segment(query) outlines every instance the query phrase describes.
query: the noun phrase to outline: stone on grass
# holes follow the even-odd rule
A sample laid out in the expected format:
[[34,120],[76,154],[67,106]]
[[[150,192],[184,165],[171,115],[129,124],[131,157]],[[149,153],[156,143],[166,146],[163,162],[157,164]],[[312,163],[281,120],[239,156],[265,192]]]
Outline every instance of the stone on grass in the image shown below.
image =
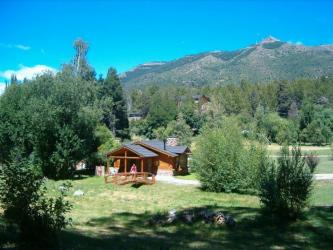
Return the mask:
[[182,214],[182,217],[184,221],[188,223],[192,223],[195,219],[195,214],[190,212],[184,212],[186,213]]
[[234,227],[236,224],[236,222],[232,216],[228,215],[227,214],[225,218],[226,221],[226,225],[230,227]]
[[224,225],[226,223],[225,216],[222,212],[218,212],[214,217],[214,220],[217,225]]
[[84,194],[85,193],[81,190],[76,190],[73,195],[76,196],[83,196]]
[[171,209],[168,213],[166,221],[168,223],[173,223],[177,218],[177,213],[176,209]]
[[201,217],[204,221],[205,223],[209,223],[213,221],[215,214],[213,211],[209,210],[202,210],[201,212],[200,210],[199,217]]

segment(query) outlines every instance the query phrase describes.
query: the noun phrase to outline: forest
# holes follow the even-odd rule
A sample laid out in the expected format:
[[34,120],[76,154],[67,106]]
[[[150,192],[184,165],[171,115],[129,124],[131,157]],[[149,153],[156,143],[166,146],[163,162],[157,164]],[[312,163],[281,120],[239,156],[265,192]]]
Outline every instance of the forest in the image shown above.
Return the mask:
[[[19,152],[21,157],[30,159],[39,165],[45,176],[56,179],[68,178],[73,174],[75,164],[84,159],[90,167],[105,162],[105,153],[124,141],[141,139],[164,138],[170,136],[176,136],[181,144],[190,145],[193,140],[205,127],[213,127],[222,120],[231,119],[238,125],[244,138],[265,143],[294,144],[330,145],[333,134],[333,80],[326,77],[318,79],[301,79],[294,81],[278,81],[262,83],[252,83],[243,81],[239,84],[217,85],[200,87],[188,85],[175,85],[161,86],[153,83],[139,88],[124,89],[115,68],[109,68],[105,78],[101,75],[97,77],[93,67],[87,62],[88,44],[81,40],[77,40],[74,45],[75,53],[71,62],[63,65],[61,70],[56,74],[46,73],[31,80],[18,82],[14,74],[4,93],[0,98],[0,163],[11,162],[13,156]],[[128,120],[129,114],[136,114],[138,119]]]
[[[205,126],[213,126],[217,121],[229,118],[234,119],[242,130],[244,137],[268,143],[289,144],[302,143],[300,144],[324,145],[330,144],[332,138],[333,124],[333,117],[332,100],[333,94],[332,79],[323,77],[319,79],[302,79],[294,81],[277,81],[265,83],[251,83],[242,81],[240,85],[212,86],[206,86],[201,88],[188,86],[171,86],[166,87],[153,85],[147,86],[141,89],[135,89],[129,94],[131,111],[141,114],[143,119],[136,121],[130,122],[130,129],[131,135],[137,135],[152,138],[161,136],[163,130],[169,135],[177,135],[183,143],[189,143],[192,137],[198,135]],[[195,100],[199,97],[205,97],[206,101]]]
[[[250,203],[257,208],[260,200],[262,213],[275,214],[281,219],[294,220],[301,217],[309,199],[313,185],[313,177],[320,159],[314,154],[302,156],[301,148],[295,147],[290,153],[288,146],[283,148],[277,162],[271,160],[267,150],[268,144],[291,145],[331,145],[333,134],[333,79],[325,77],[317,79],[301,79],[293,81],[278,81],[259,83],[243,81],[239,84],[196,86],[181,84],[158,85],[153,83],[135,88],[128,88],[122,84],[121,77],[114,68],[110,67],[106,75],[96,76],[95,70],[88,62],[87,55],[89,48],[87,43],[78,39],[74,43],[75,52],[72,60],[64,65],[58,73],[46,72],[30,80],[18,81],[14,74],[0,99],[0,202],[6,224],[0,224],[0,245],[15,242],[27,247],[53,248],[59,246],[58,236],[61,230],[71,225],[71,210],[80,212],[73,216],[78,223],[83,209],[67,195],[73,183],[76,189],[82,184],[85,189],[94,188],[92,194],[95,200],[96,210],[94,215],[106,212],[104,202],[109,202],[93,192],[102,188],[107,193],[119,190],[113,185],[109,188],[99,179],[89,178],[94,172],[95,166],[106,163],[106,153],[129,141],[157,138],[163,140],[175,136],[180,144],[189,146],[193,152],[190,167],[202,189],[178,187],[170,189],[179,194],[186,190],[197,195],[198,206],[206,205],[203,191],[224,193],[228,199],[236,193],[258,196]],[[87,169],[80,173],[75,169],[79,162],[85,162]],[[158,193],[166,193],[167,188],[156,193],[156,199],[165,199]],[[129,186],[124,192],[142,192]],[[14,235],[19,235],[19,240],[10,238],[12,230]],[[9,227],[13,224],[17,225],[18,231]],[[158,190],[166,184],[156,184]],[[110,199],[117,199],[116,195],[109,195]],[[145,225],[146,230],[152,230],[150,225]],[[205,226],[210,233],[214,228]],[[83,199],[82,204],[91,204]],[[183,196],[180,201],[186,202]]]

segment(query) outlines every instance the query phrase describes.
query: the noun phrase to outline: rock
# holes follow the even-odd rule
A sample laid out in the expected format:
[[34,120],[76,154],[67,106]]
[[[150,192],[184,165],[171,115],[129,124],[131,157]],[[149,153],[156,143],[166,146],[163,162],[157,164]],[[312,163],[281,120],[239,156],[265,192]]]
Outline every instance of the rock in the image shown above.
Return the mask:
[[218,212],[214,217],[214,220],[216,224],[220,225],[224,225],[226,223],[225,216],[222,212]]
[[226,216],[225,217],[226,225],[230,227],[234,227],[236,224],[236,222],[232,216],[228,215]]
[[169,211],[167,217],[166,222],[169,223],[173,223],[177,218],[177,214],[175,213],[177,213],[176,209],[173,209]]
[[213,221],[214,219],[215,213],[209,210],[202,210],[204,211],[200,211],[199,216],[201,218],[205,221],[203,222],[209,223]]
[[182,217],[183,218],[185,222],[190,223],[192,223],[194,221],[195,217],[196,216],[192,213],[184,213]]
[[73,195],[76,196],[83,196],[84,194],[85,193],[81,190],[76,190]]

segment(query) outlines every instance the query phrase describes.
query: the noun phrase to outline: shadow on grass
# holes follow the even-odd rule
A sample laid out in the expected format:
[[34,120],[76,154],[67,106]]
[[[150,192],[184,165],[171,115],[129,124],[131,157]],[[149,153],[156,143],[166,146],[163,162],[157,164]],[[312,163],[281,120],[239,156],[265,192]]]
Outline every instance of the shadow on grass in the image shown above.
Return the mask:
[[132,188],[136,188],[137,189],[144,185],[145,184],[139,183],[135,183],[131,185]]
[[237,223],[236,227],[231,228],[198,222],[192,224],[178,223],[165,226],[156,225],[152,225],[148,222],[157,214],[146,213],[142,214],[124,213],[117,213],[110,217],[102,217],[91,220],[84,227],[81,231],[74,231],[74,230],[63,232],[62,239],[62,244],[64,249],[259,249],[278,248],[299,249],[308,248],[329,249],[333,243],[333,207],[313,207],[307,213],[305,218],[291,224],[280,223],[269,218],[261,216],[258,208],[238,207],[223,207],[215,206],[213,207],[202,207],[199,209],[207,209],[223,211],[231,215],[236,219]]

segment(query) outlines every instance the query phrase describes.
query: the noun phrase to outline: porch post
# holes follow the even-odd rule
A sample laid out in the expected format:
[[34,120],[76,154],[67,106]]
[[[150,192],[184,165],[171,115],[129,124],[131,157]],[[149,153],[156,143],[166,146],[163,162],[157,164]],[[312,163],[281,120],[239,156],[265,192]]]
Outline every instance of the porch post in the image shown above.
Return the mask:
[[144,162],[142,157],[141,162],[141,172],[143,172],[144,167],[143,169],[143,164]]
[[105,175],[108,175],[109,173],[110,164],[110,160],[108,156],[107,157],[107,164],[105,172]]
[[127,173],[127,149],[125,152],[125,173]]

